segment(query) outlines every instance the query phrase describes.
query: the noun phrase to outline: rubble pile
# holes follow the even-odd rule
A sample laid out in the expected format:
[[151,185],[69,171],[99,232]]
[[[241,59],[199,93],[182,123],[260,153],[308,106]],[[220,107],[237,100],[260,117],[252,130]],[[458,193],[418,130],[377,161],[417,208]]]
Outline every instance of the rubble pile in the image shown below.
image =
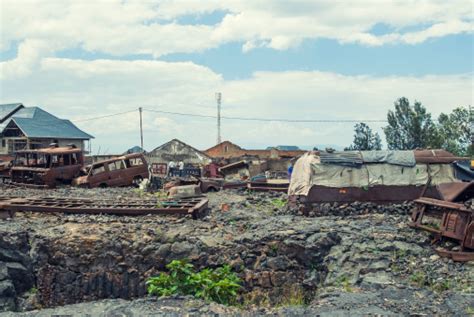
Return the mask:
[[[134,313],[139,314],[244,314],[276,314],[300,316],[350,313],[363,315],[372,314],[392,315],[403,314],[446,315],[467,315],[474,306],[474,266],[438,257],[431,246],[431,238],[428,233],[414,230],[407,226],[410,203],[380,207],[365,203],[335,206],[330,203],[325,212],[309,217],[297,215],[287,204],[287,195],[279,193],[252,193],[242,190],[230,190],[208,194],[210,211],[204,218],[197,220],[154,215],[136,217],[105,215],[77,215],[18,213],[14,219],[0,221],[0,310],[27,310],[81,303],[42,311],[46,315],[85,311],[92,315]],[[145,296],[145,279],[159,273],[170,260],[188,258],[197,269],[229,264],[244,281],[240,301],[243,308],[210,304],[187,297],[136,299]],[[127,188],[85,190],[65,187],[49,191],[50,196],[131,199],[143,198],[143,192]],[[45,195],[43,190],[5,188],[9,195]],[[23,315],[28,316],[39,313],[34,311]]]
[[309,206],[301,206],[287,209],[292,213],[303,216],[313,217],[330,216],[339,216],[362,215],[372,213],[378,213],[380,214],[385,213],[393,215],[394,214],[406,215],[410,214],[413,207],[414,206],[412,202],[407,202],[400,204],[378,204],[370,202],[356,202],[358,201],[350,203],[314,203]]

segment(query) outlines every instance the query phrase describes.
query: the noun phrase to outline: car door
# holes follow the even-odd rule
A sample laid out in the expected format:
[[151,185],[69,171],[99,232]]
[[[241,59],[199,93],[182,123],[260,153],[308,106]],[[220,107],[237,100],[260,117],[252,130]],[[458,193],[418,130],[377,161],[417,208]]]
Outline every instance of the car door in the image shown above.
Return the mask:
[[110,162],[107,164],[109,169],[108,182],[109,186],[124,186],[124,183],[125,171],[122,167],[122,162],[123,161],[120,160],[116,161]]
[[108,186],[108,171],[103,163],[99,164],[96,164],[92,166],[90,171],[89,174],[88,180],[89,180],[90,187],[96,187],[105,185]]

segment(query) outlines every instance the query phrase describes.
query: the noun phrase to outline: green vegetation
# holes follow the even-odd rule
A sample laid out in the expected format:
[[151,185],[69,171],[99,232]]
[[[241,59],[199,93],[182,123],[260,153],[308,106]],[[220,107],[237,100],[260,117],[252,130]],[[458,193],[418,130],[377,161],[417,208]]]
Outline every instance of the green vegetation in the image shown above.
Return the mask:
[[29,292],[27,293],[32,294],[36,294],[38,293],[38,289],[35,287],[33,287],[27,291]]
[[154,192],[154,196],[160,200],[166,200],[168,197],[167,193],[165,191],[161,190],[159,191],[155,193]]
[[469,315],[474,315],[474,307],[470,306],[466,308],[466,313]]
[[377,150],[381,150],[382,146],[381,139],[377,132],[374,133],[370,127],[364,123],[360,122],[362,123],[357,123],[354,127],[354,131],[355,131],[353,143],[349,147],[344,149],[350,151],[358,151]]
[[335,284],[336,287],[342,287],[343,291],[351,293],[355,291],[354,290],[351,285],[349,280],[348,276],[344,275],[341,275],[336,279]]
[[422,287],[428,284],[428,279],[425,273],[420,271],[415,271],[417,272],[412,273],[409,278],[412,283],[418,287]]
[[191,295],[205,300],[227,305],[235,305],[237,302],[237,292],[241,287],[241,281],[227,264],[214,270],[206,268],[199,272],[195,272],[192,264],[190,264],[185,260],[174,260],[165,267],[170,271],[167,273],[161,273],[158,277],[153,277],[147,280],[147,290],[149,294],[161,296],[180,295]]
[[[395,101],[395,111],[389,110],[387,117],[389,125],[383,128],[387,143],[389,149],[398,150],[409,150],[419,148],[441,148],[460,156],[474,155],[474,149],[471,145],[471,137],[470,124],[474,119],[474,111],[466,107],[458,107],[448,114],[441,113],[438,118],[437,122],[433,120],[431,115],[423,105],[417,101],[412,106],[407,98],[403,97]],[[366,140],[367,136],[361,133],[361,139]]]
[[425,286],[434,292],[439,293],[446,292],[444,291],[456,289],[462,292],[466,291],[465,286],[460,281],[456,281],[456,279],[448,278],[443,279],[439,280],[431,278],[425,273],[420,271],[414,271],[409,277],[410,282],[420,288]]
[[282,307],[297,306],[303,306],[307,304],[303,290],[299,287],[291,287],[288,294],[285,296],[283,296],[279,303],[278,302],[276,306]]
[[271,202],[274,207],[278,208],[282,208],[286,206],[287,204],[287,200],[279,198],[277,199],[273,199]]
[[270,250],[270,255],[275,256],[279,253],[278,252],[279,248],[278,243],[274,242],[274,243],[269,244]]

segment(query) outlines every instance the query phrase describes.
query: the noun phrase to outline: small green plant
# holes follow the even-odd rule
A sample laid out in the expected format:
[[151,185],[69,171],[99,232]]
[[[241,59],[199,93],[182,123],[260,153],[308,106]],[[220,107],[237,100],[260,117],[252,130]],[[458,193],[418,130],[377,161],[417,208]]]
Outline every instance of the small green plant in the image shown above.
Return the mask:
[[294,306],[303,306],[307,304],[305,298],[305,296],[303,290],[299,287],[291,287],[287,295],[283,297],[279,303],[275,306],[287,307]]
[[270,253],[275,256],[279,253],[278,252],[279,248],[278,243],[272,243],[270,244],[269,245],[270,249]]
[[417,271],[413,273],[412,273],[409,278],[412,283],[419,287],[425,286],[428,282],[428,280],[426,274],[422,272],[418,271]]
[[168,196],[166,192],[164,191],[159,191],[154,194],[156,198],[158,198],[160,200],[164,200],[168,198]]
[[30,294],[36,294],[38,293],[38,289],[35,287],[33,287],[29,289],[28,292]]
[[442,281],[437,281],[430,284],[430,289],[437,293],[441,293],[448,290],[452,288],[452,285],[450,281],[448,280],[444,280]]
[[428,222],[424,224],[425,226],[430,227],[436,230],[440,230],[440,224],[437,222]]
[[170,271],[167,273],[161,273],[158,277],[153,277],[147,280],[147,290],[149,294],[161,296],[180,295],[191,295],[205,300],[227,305],[235,305],[237,300],[237,293],[241,286],[241,281],[227,264],[214,270],[206,268],[198,272],[194,272],[193,265],[184,260],[174,260],[165,267]]
[[348,276],[344,275],[341,275],[336,279],[335,284],[338,287],[342,287],[345,292],[351,293],[354,291],[349,280]]
[[279,198],[277,199],[273,199],[271,202],[272,205],[277,208],[282,208],[286,206],[287,204],[287,200]]
[[402,259],[406,257],[407,255],[407,250],[403,249],[398,249],[393,253],[395,253],[394,256],[396,259]]
[[469,315],[474,315],[474,307],[472,306],[470,306],[466,308],[466,313]]
[[134,190],[133,188],[134,193],[138,195],[140,198],[144,198],[147,194],[143,189],[139,188],[135,188]]

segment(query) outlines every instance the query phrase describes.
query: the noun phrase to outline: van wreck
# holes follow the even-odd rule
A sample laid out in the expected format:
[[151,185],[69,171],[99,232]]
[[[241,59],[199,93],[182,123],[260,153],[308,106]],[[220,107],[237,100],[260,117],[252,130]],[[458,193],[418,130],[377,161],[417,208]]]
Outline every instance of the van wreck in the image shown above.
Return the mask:
[[97,187],[109,187],[128,186],[133,185],[138,186],[145,178],[149,178],[149,174],[148,165],[142,153],[134,153],[91,164],[80,170],[81,175],[73,180],[72,184],[76,186],[92,188]]
[[17,151],[10,172],[11,180],[11,184],[30,187],[45,188],[53,188],[59,183],[70,183],[74,178],[78,176],[80,170],[83,165],[83,153],[81,149],[77,148],[73,145],[66,147],[58,147],[55,143],[49,147],[35,150],[25,150]]

